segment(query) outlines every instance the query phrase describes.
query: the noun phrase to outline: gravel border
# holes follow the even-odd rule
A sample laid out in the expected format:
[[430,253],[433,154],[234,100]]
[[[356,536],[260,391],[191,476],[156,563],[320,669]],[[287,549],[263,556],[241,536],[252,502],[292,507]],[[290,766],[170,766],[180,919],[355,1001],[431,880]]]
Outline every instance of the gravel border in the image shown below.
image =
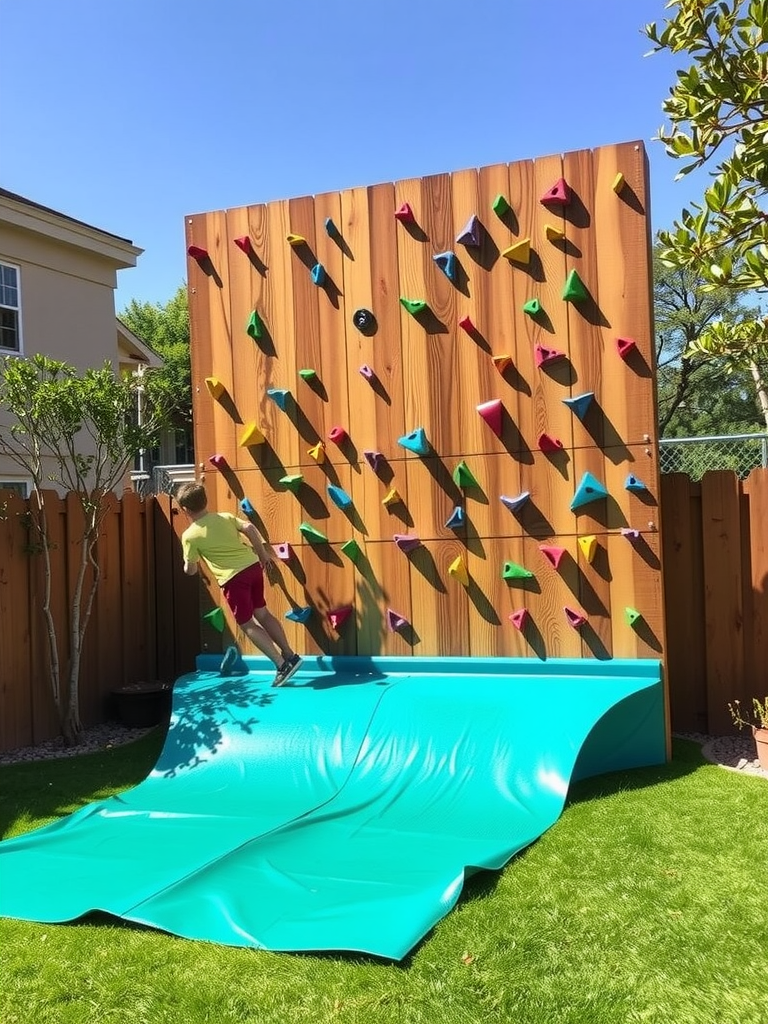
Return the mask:
[[[143,728],[128,728],[117,723],[106,723],[87,730],[83,734],[83,742],[76,747],[65,747],[61,737],[37,745],[0,753],[0,767],[10,765],[77,756],[83,754],[104,751],[139,739],[157,727]],[[748,735],[717,737],[696,733],[674,733],[676,737],[691,740],[701,744],[703,757],[708,761],[725,769],[768,779],[768,770],[761,768],[755,756],[754,740]]]

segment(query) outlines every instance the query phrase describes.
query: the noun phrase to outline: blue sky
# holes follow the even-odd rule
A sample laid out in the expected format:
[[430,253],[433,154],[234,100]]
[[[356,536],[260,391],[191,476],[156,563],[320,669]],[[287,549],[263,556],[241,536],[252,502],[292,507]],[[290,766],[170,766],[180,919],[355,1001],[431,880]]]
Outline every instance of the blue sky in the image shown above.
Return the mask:
[[637,139],[644,139],[651,159],[653,229],[666,227],[703,188],[703,175],[673,182],[679,167],[652,138],[663,121],[661,104],[674,78],[674,66],[666,56],[642,57],[650,45],[639,29],[645,22],[664,19],[664,0],[383,0],[271,0],[107,0],[30,0],[2,4],[0,185],[132,241],[145,250],[137,268],[119,273],[118,312],[133,298],[164,303],[185,279],[184,218],[187,214]]

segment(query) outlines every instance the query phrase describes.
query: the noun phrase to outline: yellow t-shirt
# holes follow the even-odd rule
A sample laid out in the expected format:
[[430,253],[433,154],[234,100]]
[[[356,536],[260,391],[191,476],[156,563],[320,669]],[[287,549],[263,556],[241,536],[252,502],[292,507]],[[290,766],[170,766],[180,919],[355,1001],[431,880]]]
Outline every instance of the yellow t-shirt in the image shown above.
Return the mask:
[[258,561],[258,557],[237,526],[237,517],[230,513],[209,513],[194,522],[183,532],[181,540],[184,559],[188,562],[195,562],[202,558],[221,587],[239,572]]

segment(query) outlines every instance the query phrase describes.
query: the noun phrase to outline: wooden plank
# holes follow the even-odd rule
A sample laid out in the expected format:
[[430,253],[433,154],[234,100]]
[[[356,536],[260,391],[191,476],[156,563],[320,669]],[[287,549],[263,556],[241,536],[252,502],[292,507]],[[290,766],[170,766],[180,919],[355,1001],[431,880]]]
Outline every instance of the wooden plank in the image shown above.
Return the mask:
[[97,549],[100,572],[100,578],[94,602],[94,615],[88,628],[94,630],[96,641],[96,671],[93,677],[86,681],[87,690],[81,694],[81,712],[84,721],[91,725],[102,721],[109,702],[110,690],[123,684],[123,652],[122,611],[123,593],[120,548],[120,503],[113,493],[105,498],[108,509],[101,525]]
[[157,635],[157,651],[156,678],[165,681],[173,681],[175,673],[175,656],[174,643],[175,633],[174,612],[173,559],[174,555],[173,542],[173,531],[170,521],[171,498],[166,495],[157,495],[152,505],[154,552]]
[[28,545],[28,531],[23,528],[27,511],[27,502],[17,496],[0,492],[0,570],[0,690],[0,750],[10,750],[29,744],[32,740],[32,717],[33,713],[31,693],[27,683],[31,675],[30,654],[31,631],[30,626],[29,582],[31,556],[26,549]]
[[705,600],[705,622],[708,731],[716,735],[731,730],[731,721],[727,706],[729,701],[746,698],[744,645],[743,568],[740,558],[733,555],[741,549],[741,520],[739,504],[739,481],[730,470],[706,473],[701,482]]
[[[422,640],[413,623],[414,614],[410,592],[410,565],[408,556],[397,549],[391,540],[365,542],[363,555],[355,568],[356,598],[360,621],[358,633],[358,654],[399,656],[424,653]],[[391,630],[388,621],[388,608],[406,620],[400,627]]]
[[125,491],[120,502],[119,533],[120,580],[121,591],[120,610],[120,628],[123,643],[121,680],[113,685],[130,685],[147,679],[148,655],[148,625],[145,600],[148,564],[145,556],[143,530],[143,503],[137,492]]
[[155,508],[158,498],[152,497],[142,502],[143,547],[146,569],[144,589],[146,608],[147,652],[144,679],[151,682],[158,678],[158,644],[164,642],[164,635],[159,631],[157,591],[158,571],[155,549]]
[[743,532],[748,538],[748,559],[744,574],[750,593],[750,613],[748,621],[745,673],[745,689],[748,702],[753,697],[765,697],[768,686],[768,586],[768,500],[768,469],[754,469],[742,486],[743,494],[746,499],[746,510],[748,526]]
[[435,540],[422,545],[411,554],[411,592],[413,613],[413,627],[423,642],[418,653],[423,655],[466,656],[470,650],[468,616],[468,598],[466,589],[448,573],[448,567],[460,554],[467,561],[466,549],[460,541],[452,538],[445,540]]

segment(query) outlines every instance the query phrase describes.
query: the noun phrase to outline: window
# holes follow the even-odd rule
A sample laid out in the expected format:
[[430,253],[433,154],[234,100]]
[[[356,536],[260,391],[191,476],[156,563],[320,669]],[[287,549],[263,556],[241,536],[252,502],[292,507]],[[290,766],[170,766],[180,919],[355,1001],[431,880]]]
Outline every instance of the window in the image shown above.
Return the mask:
[[22,478],[10,479],[4,479],[0,478],[0,492],[7,491],[25,499],[29,497],[31,492],[31,481]]
[[21,316],[19,288],[19,269],[14,266],[0,262],[0,349],[15,352],[21,352]]

